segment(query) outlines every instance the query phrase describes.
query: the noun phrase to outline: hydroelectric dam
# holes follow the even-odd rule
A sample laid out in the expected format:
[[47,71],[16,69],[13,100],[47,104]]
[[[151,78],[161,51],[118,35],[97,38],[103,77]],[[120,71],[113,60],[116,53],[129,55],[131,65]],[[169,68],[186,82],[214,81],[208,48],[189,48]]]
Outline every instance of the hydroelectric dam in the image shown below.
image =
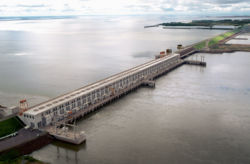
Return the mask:
[[161,52],[160,56],[155,59],[148,62],[127,70],[94,83],[83,87],[71,92],[49,100],[47,101],[29,108],[20,109],[19,117],[23,120],[24,123],[32,128],[38,129],[42,129],[51,125],[54,123],[58,125],[76,120],[77,118],[82,117],[88,113],[93,111],[98,108],[99,108],[117,98],[143,85],[151,87],[155,87],[154,79],[159,76],[170,71],[179,66],[186,63],[187,64],[204,65],[205,61],[194,61],[192,62],[181,59],[182,56],[186,56],[190,54],[195,53],[193,48],[189,48],[183,49],[182,53],[177,54],[173,54],[168,52]]

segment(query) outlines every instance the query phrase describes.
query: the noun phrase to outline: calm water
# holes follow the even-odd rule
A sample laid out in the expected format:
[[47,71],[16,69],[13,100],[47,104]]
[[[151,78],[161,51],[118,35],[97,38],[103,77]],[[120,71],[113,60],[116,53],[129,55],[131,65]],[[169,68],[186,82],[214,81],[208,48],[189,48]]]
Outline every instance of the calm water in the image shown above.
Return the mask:
[[[250,44],[250,34],[246,35],[246,34],[238,36],[235,38],[244,39],[242,40],[238,40],[234,39],[227,42],[229,44]],[[248,40],[245,40],[246,39]]]
[[[115,17],[95,16],[87,17],[76,19],[38,20],[0,21],[0,104],[9,105],[15,105],[23,98],[27,98],[30,104],[34,104],[67,92],[126,69],[152,59],[154,55],[167,48],[176,49],[176,45],[180,43],[187,45],[217,34],[222,31],[182,30],[165,30],[161,28],[150,28],[144,29],[144,25],[150,25],[173,20],[173,18],[169,17],[150,16],[146,17],[126,17],[128,16]],[[176,18],[174,20],[187,20],[192,18]]]
[[163,77],[157,80],[155,89],[149,89],[143,88],[102,109],[79,123],[80,129],[85,130],[87,135],[87,145],[71,148],[67,145],[59,144],[50,145],[32,154],[36,158],[53,163],[144,163],[209,163],[219,164],[223,163],[227,164],[232,163],[250,163],[250,158],[249,154],[250,150],[250,83],[250,73],[249,69],[250,61],[250,53],[233,53],[235,54],[212,55],[202,54],[206,59],[208,66],[204,68],[192,66],[183,66]]
[[[141,88],[134,92],[92,114],[78,123],[80,129],[85,131],[87,135],[87,143],[79,146],[72,146],[56,142],[32,153],[34,157],[47,162],[60,164],[75,163],[125,163],[216,163],[250,163],[250,82],[250,53],[236,52],[238,53],[214,55],[208,54],[197,54],[204,56],[208,66],[204,68],[193,66],[183,66],[156,80],[156,89]],[[185,30],[166,30],[159,28],[143,29],[144,25],[159,23],[169,18],[159,17],[155,18],[129,17],[112,17],[92,18],[87,17],[79,19],[31,21],[21,21],[5,22],[0,25],[1,33],[0,79],[1,102],[15,104],[23,94],[33,103],[41,101],[105,77],[112,74],[152,59],[154,54],[167,48],[174,48],[180,42],[185,45],[190,44],[223,32],[221,31]],[[3,30],[7,27],[12,27],[11,31]]]

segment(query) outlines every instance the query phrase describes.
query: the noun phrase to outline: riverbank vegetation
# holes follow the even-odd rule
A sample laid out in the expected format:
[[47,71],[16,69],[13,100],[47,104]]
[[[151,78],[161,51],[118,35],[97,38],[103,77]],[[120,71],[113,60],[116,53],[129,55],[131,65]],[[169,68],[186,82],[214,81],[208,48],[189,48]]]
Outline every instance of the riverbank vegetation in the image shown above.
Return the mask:
[[200,50],[204,48],[205,48],[206,44],[206,41],[202,41],[202,42],[197,43],[199,44],[194,45],[194,48],[198,50]]
[[186,23],[181,22],[177,22],[163,23],[158,25],[167,26],[204,26],[212,28],[212,27],[216,25],[231,26],[243,26],[250,23],[250,19],[235,20],[229,19],[226,19],[222,20],[193,20],[192,22]]
[[208,44],[209,47],[219,43],[220,41],[226,39],[226,38],[231,36],[236,33],[232,31],[228,32],[227,32],[221,35],[215,37],[210,40]]
[[231,36],[237,32],[239,31],[237,30],[233,30],[235,31],[230,31],[217,36],[207,40],[203,41],[202,41],[198,43],[193,46],[196,50],[201,50],[205,48],[211,48],[209,47],[217,45],[220,41],[221,41]]

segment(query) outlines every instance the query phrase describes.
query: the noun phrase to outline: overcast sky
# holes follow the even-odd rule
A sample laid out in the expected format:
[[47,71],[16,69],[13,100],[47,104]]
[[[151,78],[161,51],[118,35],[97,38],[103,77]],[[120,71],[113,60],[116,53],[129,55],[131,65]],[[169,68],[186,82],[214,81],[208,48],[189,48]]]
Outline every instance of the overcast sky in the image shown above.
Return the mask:
[[0,0],[0,16],[29,16],[70,15],[104,15],[135,14],[192,14],[215,15],[250,15],[250,0]]

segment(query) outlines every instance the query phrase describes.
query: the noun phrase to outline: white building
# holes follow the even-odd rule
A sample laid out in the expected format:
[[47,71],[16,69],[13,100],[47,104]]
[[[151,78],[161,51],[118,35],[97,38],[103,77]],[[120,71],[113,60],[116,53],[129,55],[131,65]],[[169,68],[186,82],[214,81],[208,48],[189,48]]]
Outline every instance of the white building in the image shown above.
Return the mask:
[[42,103],[30,108],[28,111],[24,112],[22,116],[18,116],[27,124],[34,128],[40,128],[46,126],[50,124],[54,121],[60,120],[69,115],[75,113],[79,111],[83,112],[88,110],[89,107],[103,101],[107,100],[115,94],[123,90],[136,84],[141,83],[146,80],[151,79],[157,75],[162,71],[166,70],[172,66],[180,62],[180,54],[175,54],[173,55],[167,56],[159,59],[150,61],[146,63],[112,76],[84,87]]

